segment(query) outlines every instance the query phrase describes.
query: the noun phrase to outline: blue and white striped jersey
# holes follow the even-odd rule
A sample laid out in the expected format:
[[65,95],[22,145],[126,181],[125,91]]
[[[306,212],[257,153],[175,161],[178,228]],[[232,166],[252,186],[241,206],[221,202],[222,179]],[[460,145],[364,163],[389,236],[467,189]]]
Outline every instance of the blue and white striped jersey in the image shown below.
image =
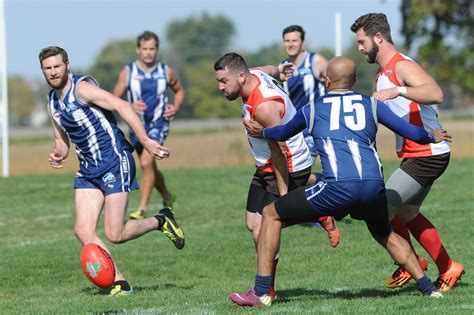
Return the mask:
[[166,122],[168,121],[163,117],[168,101],[167,89],[169,81],[167,74],[168,67],[166,64],[159,62],[149,71],[145,71],[137,61],[126,66],[128,71],[127,92],[128,101],[131,103],[141,100],[148,106],[144,113],[140,115],[146,130],[149,123],[161,121]]
[[76,95],[76,88],[79,82],[86,81],[98,86],[97,82],[94,78],[87,76],[73,75],[71,72],[70,77],[71,84],[63,99],[59,99],[54,89],[48,94],[49,110],[52,118],[69,137],[70,141],[75,144],[77,154],[80,164],[80,168],[79,172],[85,177],[89,178],[96,177],[105,172],[114,162],[121,161],[124,150],[134,151],[122,132],[117,126],[115,118],[111,112],[93,104],[89,105],[82,103]]
[[[313,62],[315,55],[314,53],[305,52],[305,56],[299,65],[295,65],[296,69],[295,74],[284,83],[284,87],[291,99],[293,104],[297,110],[308,103],[312,103],[320,96],[325,95],[325,84],[322,82],[314,75]],[[286,59],[283,63],[288,62]]]
[[376,108],[377,102],[369,97],[349,91],[347,92],[331,92],[316,100],[315,106],[305,106],[303,110],[309,134],[313,136],[321,159],[324,181],[341,180],[383,179],[382,166],[375,145],[378,121]]

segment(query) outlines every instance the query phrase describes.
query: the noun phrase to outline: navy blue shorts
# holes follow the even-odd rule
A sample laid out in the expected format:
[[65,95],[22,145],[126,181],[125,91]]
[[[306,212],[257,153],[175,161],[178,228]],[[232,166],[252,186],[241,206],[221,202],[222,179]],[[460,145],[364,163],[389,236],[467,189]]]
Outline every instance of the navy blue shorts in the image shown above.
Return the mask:
[[136,170],[134,160],[131,152],[126,150],[122,152],[121,158],[115,163],[105,172],[94,178],[87,178],[83,176],[78,172],[75,178],[74,189],[98,189],[102,191],[105,196],[115,193],[122,192],[127,192],[138,189],[138,183],[136,179]]
[[[161,120],[156,122],[145,124],[145,129],[147,133],[148,137],[160,143],[160,145],[163,145],[168,135],[169,131],[169,122],[165,120]],[[130,141],[135,149],[139,155],[143,152],[143,147],[134,133],[130,129]]]
[[388,209],[384,183],[379,180],[364,180],[362,181],[352,181],[330,182],[319,181],[315,185],[303,188],[299,188],[278,199],[275,203],[276,210],[280,218],[284,221],[311,221],[318,217],[327,216],[333,216],[336,220],[340,220],[348,215],[355,219],[366,221],[371,232],[375,230],[377,236],[384,236],[388,235],[390,228],[388,221]]

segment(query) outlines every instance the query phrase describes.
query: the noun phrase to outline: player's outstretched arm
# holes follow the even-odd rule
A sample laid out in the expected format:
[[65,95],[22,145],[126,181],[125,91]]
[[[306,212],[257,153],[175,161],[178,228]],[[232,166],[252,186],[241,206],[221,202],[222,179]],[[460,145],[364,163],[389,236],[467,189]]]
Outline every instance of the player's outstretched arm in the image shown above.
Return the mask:
[[287,80],[294,75],[294,67],[293,63],[285,63],[281,64],[277,65],[279,66],[271,65],[260,66],[255,69],[257,69],[266,73],[276,79],[281,81],[285,81]]
[[81,81],[76,88],[76,92],[82,102],[86,104],[94,104],[105,109],[112,111],[116,111],[130,127],[146,150],[156,159],[161,159],[165,157],[169,157],[170,153],[169,149],[160,145],[159,143],[149,138],[140,120],[130,105],[130,104],[106,91],[101,89],[95,85],[85,81]]
[[443,141],[451,142],[451,136],[445,130],[437,129],[433,130],[429,133],[424,129],[418,126],[410,124],[393,113],[387,105],[381,102],[377,102],[377,117],[380,123],[381,123],[399,135],[421,144],[433,143],[437,143]]
[[263,129],[262,134],[264,138],[274,140],[281,141],[285,141],[294,136],[302,131],[306,128],[306,121],[302,109],[300,109],[292,119],[283,125]]

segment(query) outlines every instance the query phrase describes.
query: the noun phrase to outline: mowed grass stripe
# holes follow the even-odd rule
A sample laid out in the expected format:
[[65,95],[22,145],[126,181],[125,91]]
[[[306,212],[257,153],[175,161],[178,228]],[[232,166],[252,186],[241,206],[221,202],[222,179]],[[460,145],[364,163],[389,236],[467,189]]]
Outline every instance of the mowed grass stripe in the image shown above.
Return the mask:
[[[14,177],[0,180],[0,254],[0,313],[15,314],[38,313],[108,313],[142,314],[167,313],[184,314],[287,313],[301,314],[324,313],[351,313],[444,314],[448,313],[471,314],[474,308],[472,275],[474,256],[471,244],[474,235],[471,227],[474,217],[472,212],[474,159],[452,160],[446,174],[437,181],[422,209],[438,228],[450,255],[465,266],[466,274],[457,288],[446,294],[446,299],[433,301],[419,296],[413,284],[401,290],[388,290],[383,287],[383,282],[396,268],[384,250],[372,240],[362,222],[349,219],[341,220],[342,241],[338,248],[333,249],[329,246],[326,234],[321,230],[297,226],[282,231],[281,259],[277,279],[278,299],[270,309],[261,310],[237,308],[226,299],[231,291],[242,291],[253,285],[256,268],[255,252],[250,234],[245,227],[244,212],[247,190],[254,169],[247,167],[212,169],[166,170],[165,174],[172,191],[178,195],[179,204],[175,215],[186,231],[187,245],[183,251],[178,251],[160,232],[154,232],[130,243],[109,246],[120,268],[137,291],[136,297],[122,299],[110,299],[86,279],[80,267],[79,258],[81,246],[73,236],[74,211],[72,175]],[[131,195],[130,210],[138,206],[138,191]],[[436,267],[430,260],[428,274],[434,280],[437,276]],[[385,171],[388,177],[398,163],[385,163]],[[152,202],[155,211],[159,210],[160,199],[154,194]],[[427,258],[425,252],[415,243],[416,250]],[[99,234],[103,236],[101,221]]]

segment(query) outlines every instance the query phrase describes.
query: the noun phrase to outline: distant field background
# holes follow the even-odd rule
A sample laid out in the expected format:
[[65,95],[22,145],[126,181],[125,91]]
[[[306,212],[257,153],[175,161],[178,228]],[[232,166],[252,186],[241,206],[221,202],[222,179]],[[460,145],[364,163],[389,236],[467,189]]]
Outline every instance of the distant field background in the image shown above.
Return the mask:
[[[240,119],[232,119],[230,120],[187,121],[177,120],[172,123],[171,131],[165,145],[172,150],[172,157],[159,162],[159,166],[165,169],[188,168],[211,168],[229,166],[253,165],[253,159],[250,153],[246,137]],[[40,129],[16,130],[12,132],[10,150],[10,174],[15,175],[27,174],[74,173],[78,167],[77,159],[71,146],[71,153],[68,161],[64,169],[60,171],[52,170],[46,161],[53,145],[52,132],[49,127]],[[447,120],[442,120],[443,126],[453,136],[452,151],[452,158],[474,157],[474,120]],[[392,132],[379,124],[377,143],[378,152],[384,162],[398,159],[394,151],[394,137]]]

